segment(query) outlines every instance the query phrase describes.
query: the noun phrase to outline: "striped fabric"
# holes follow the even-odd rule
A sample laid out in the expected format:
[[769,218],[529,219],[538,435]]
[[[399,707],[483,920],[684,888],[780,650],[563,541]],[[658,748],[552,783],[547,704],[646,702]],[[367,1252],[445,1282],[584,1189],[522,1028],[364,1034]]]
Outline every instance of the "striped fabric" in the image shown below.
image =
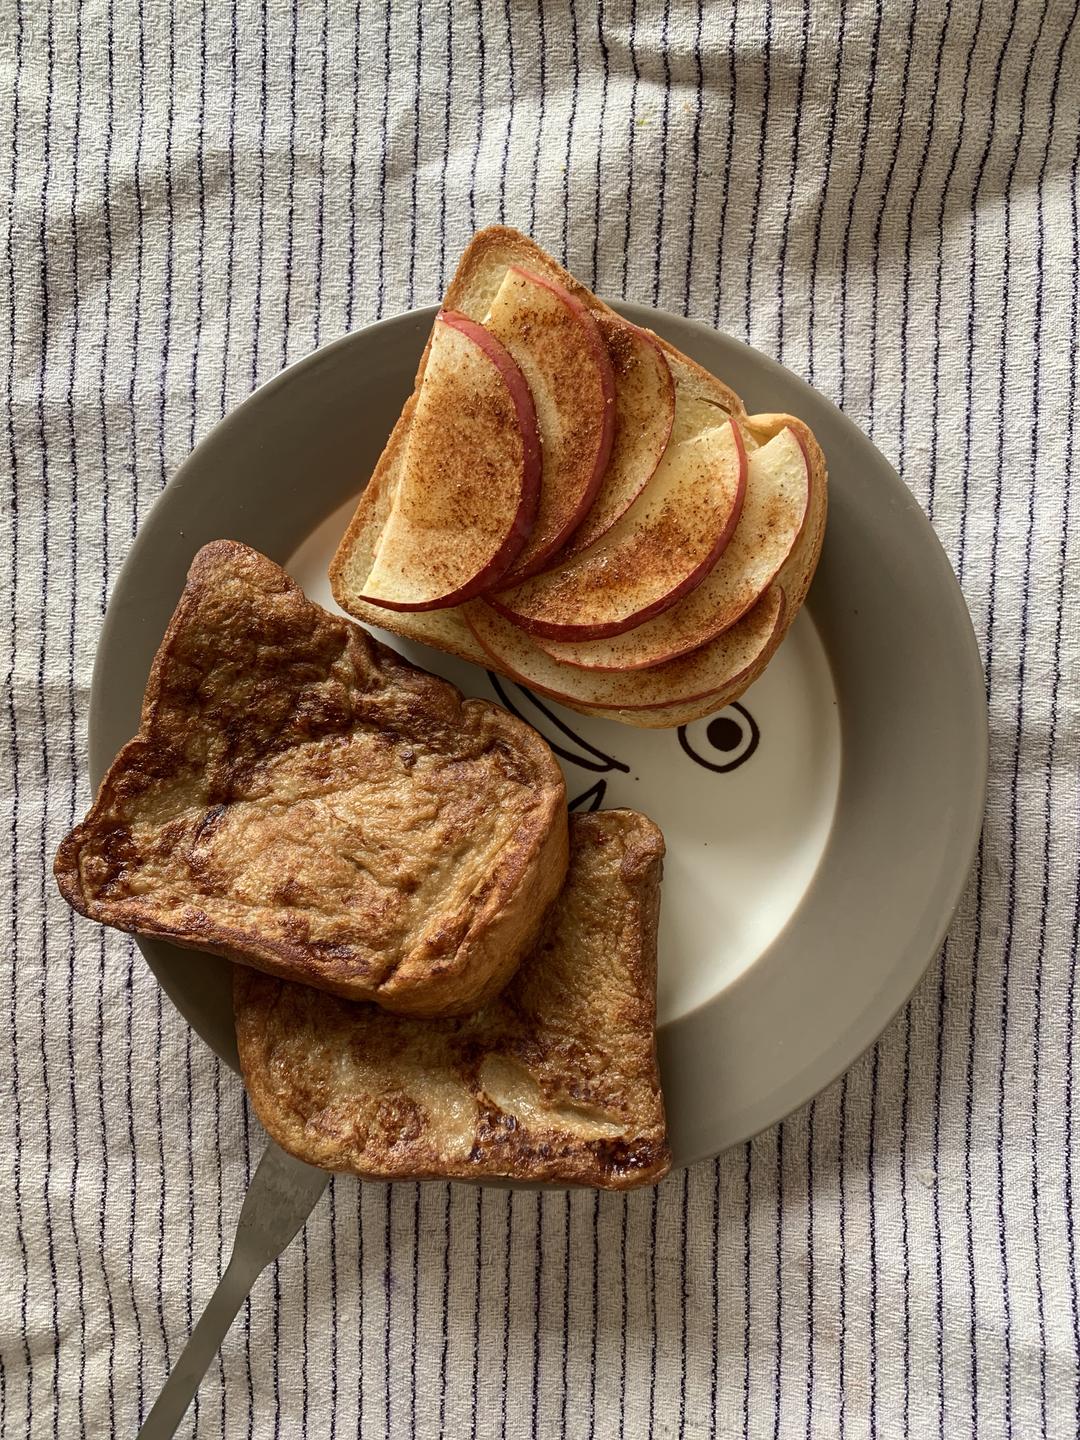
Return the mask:
[[3,784],[8,952],[0,1004],[3,1054],[0,1434],[6,1437],[132,1436],[219,1273],[260,1136],[238,1087],[172,1011],[129,941],[72,918],[48,873],[56,842],[88,802],[84,736],[93,651],[117,568],[161,486],[217,419],[284,364],[351,328],[436,298],[473,227],[502,218],[531,231],[603,294],[654,303],[715,323],[804,374],[871,434],[930,514],[964,584],[986,662],[992,717],[991,799],[978,865],[951,936],[907,1009],[844,1079],[787,1122],[746,1146],[631,1198],[335,1182],[301,1238],[256,1288],[181,1433],[203,1437],[388,1436],[1076,1436],[1080,1378],[1075,1123],[1080,511],[1075,499],[1080,23],[1070,0],[931,3],[661,0],[421,0],[417,3],[135,0],[9,0],[0,19],[0,180],[5,206],[0,343],[3,384]]

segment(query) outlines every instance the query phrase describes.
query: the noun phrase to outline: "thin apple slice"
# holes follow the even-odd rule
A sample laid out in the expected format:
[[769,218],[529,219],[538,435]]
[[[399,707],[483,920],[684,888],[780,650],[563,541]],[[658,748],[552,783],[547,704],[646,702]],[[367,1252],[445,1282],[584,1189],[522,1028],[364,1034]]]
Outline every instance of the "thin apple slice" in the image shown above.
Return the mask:
[[593,504],[559,555],[562,560],[579,553],[606,532],[626,511],[652,477],[670,441],[675,412],[675,386],[669,363],[656,339],[643,330],[613,315],[597,314],[596,319],[611,359],[615,389],[615,430],[609,461]]
[[748,463],[740,431],[732,421],[726,420],[668,447],[651,481],[621,518],[586,551],[517,586],[486,598],[500,613],[530,633],[558,640],[593,640],[626,632],[672,606],[704,579],[723,552],[740,518]]
[[463,612],[476,641],[490,657],[494,667],[529,688],[571,705],[610,710],[643,710],[680,705],[748,683],[764,667],[783,634],[785,602],[782,590],[775,585],[742,620],[699,650],[652,669],[613,674],[562,665],[538,647],[526,633],[479,600],[472,602]]
[[361,598],[394,610],[411,611],[439,608],[462,603],[503,577],[527,541],[536,512],[540,481],[540,451],[535,413],[529,387],[510,355],[480,324],[452,312],[443,312],[436,318],[422,382],[408,433],[402,467]]
[[509,578],[516,581],[541,569],[571,536],[594,501],[608,465],[614,432],[615,394],[611,360],[596,322],[588,308],[560,284],[515,267],[508,269],[483,324],[506,349],[524,374],[534,400],[542,449],[542,477],[537,513],[530,538],[517,558]]
[[745,498],[739,522],[723,554],[701,584],[674,606],[642,625],[606,639],[574,642],[537,639],[541,648],[564,664],[605,671],[619,671],[652,667],[697,649],[739,621],[768,589],[796,546],[805,525],[810,503],[810,467],[804,448],[794,430],[787,427],[749,455]]

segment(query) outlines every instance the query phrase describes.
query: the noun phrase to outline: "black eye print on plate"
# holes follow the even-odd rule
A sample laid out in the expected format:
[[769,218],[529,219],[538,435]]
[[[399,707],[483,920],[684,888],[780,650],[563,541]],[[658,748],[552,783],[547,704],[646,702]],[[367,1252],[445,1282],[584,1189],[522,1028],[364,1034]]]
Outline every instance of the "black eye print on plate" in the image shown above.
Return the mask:
[[685,725],[678,728],[678,739],[683,750],[694,762],[715,773],[729,773],[747,762],[756,751],[760,740],[759,727],[748,711],[741,705],[735,703],[705,721],[697,724],[692,742],[689,732],[691,727]]

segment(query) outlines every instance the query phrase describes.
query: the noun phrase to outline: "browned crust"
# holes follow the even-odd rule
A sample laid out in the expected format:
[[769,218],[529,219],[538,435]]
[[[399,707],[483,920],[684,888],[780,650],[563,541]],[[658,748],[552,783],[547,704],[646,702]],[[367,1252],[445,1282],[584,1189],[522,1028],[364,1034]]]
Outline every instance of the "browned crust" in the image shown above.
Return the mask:
[[[802,440],[811,464],[811,505],[800,540],[773,582],[783,590],[785,598],[784,622],[771,645],[735,687],[690,702],[645,710],[604,710],[568,705],[572,709],[642,728],[673,728],[714,712],[737,699],[764,671],[805,600],[821,552],[827,509],[827,469],[824,456],[810,428],[798,417],[779,413],[748,416],[739,395],[661,337],[653,335],[678,370],[678,383],[699,385],[701,393],[730,414],[753,447],[760,446],[786,426],[794,430]],[[372,518],[372,507],[380,501],[403,442],[414,399],[409,398],[329,569],[331,584],[337,603],[360,619],[487,668],[499,669],[473,638],[464,622],[455,626],[449,610],[434,618],[425,614],[392,614],[362,600],[348,586],[345,575],[349,557]],[[505,226],[491,226],[477,233],[464,252],[447,294],[446,304],[460,305],[470,278],[491,256],[531,268],[559,282],[598,314],[619,317],[526,235]],[[417,373],[417,386],[422,379],[426,350]]]
[[[634,811],[610,811],[571,818],[571,867],[565,888],[537,945],[498,999],[468,1019],[414,1021],[237,970],[234,991],[238,1044],[245,1085],[264,1128],[283,1148],[309,1163],[379,1179],[492,1179],[624,1189],[657,1182],[671,1165],[655,1049],[656,946],[663,845],[659,829]],[[481,1071],[494,1060],[524,1071],[542,1099],[542,1113],[516,1117],[496,1101],[480,1081]],[[619,1138],[587,1136],[575,1131],[576,1106],[618,1122]]]
[[[54,868],[60,891],[75,910],[108,925],[238,960],[285,979],[299,980],[344,997],[369,999],[406,1014],[465,1013],[500,988],[533,940],[565,876],[567,853],[564,782],[556,761],[540,735],[496,705],[463,698],[453,685],[421,671],[353,625],[311,603],[278,565],[235,541],[218,541],[201,549],[191,565],[188,582],[153,663],[144,698],[139,732],[113,761],[88,816],[61,842]],[[513,793],[523,796],[512,840],[490,858],[490,868],[464,924],[442,954],[437,925],[422,945],[402,936],[404,954],[386,974],[365,973],[364,953],[356,947],[368,930],[365,914],[342,916],[342,943],[318,944],[301,935],[244,930],[204,912],[196,874],[191,877],[190,904],[156,906],[152,895],[139,896],[138,873],[155,856],[133,852],[128,823],[161,789],[192,769],[188,753],[200,736],[200,678],[185,658],[205,619],[199,618],[227,583],[250,607],[251,624],[272,605],[278,607],[267,622],[289,655],[289,644],[323,643],[349,665],[348,715],[333,720],[341,737],[365,727],[379,746],[447,745],[451,764],[457,754],[491,758],[499,775],[514,766]],[[294,700],[302,723],[297,754],[309,735],[307,715],[325,678],[317,654],[308,665],[306,649],[298,660],[311,671],[310,695],[301,683]],[[249,744],[256,763],[292,752],[273,735]],[[246,719],[239,719],[235,735],[209,736],[207,750],[220,739],[225,752],[244,750]],[[212,778],[225,802],[241,762],[235,759]],[[176,850],[175,830],[163,825],[159,843]],[[108,884],[88,883],[90,873],[108,875]],[[256,712],[249,717],[252,728],[266,718]]]

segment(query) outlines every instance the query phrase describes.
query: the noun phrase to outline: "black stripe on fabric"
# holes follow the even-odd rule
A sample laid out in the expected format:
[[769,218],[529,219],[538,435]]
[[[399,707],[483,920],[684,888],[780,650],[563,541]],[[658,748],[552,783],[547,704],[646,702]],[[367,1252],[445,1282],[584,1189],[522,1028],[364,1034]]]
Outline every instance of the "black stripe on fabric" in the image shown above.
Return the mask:
[[560,1423],[560,1433],[565,1436],[567,1425],[569,1342],[570,1315],[571,1255],[571,1208],[570,1191],[565,1191],[564,1196],[564,1232],[563,1236],[564,1254],[562,1333]]
[[542,1241],[543,1221],[543,1194],[536,1196],[536,1206],[534,1214],[534,1289],[531,1394],[532,1435],[539,1435],[539,1382],[541,1337],[540,1314],[544,1262]]
[[385,22],[383,36],[383,88],[380,127],[380,150],[379,169],[377,289],[376,316],[381,319],[385,309],[386,216],[387,198],[387,175],[389,136],[389,103],[391,44],[391,18],[392,6],[388,3],[385,7]]
[[779,251],[777,263],[777,308],[778,324],[777,355],[780,362],[784,363],[785,343],[785,279],[796,178],[798,173],[802,132],[803,99],[808,56],[811,0],[804,0],[802,15],[801,50],[798,67],[793,126],[793,145],[788,188],[784,208]]
[[806,1245],[807,1349],[805,1384],[806,1425],[805,1436],[810,1440],[813,1434],[814,1402],[815,1331],[816,1299],[814,1255],[815,1227],[814,1204],[813,1200],[815,1181],[814,1148],[815,1139],[814,1123],[817,1104],[816,1100],[810,1103],[807,1110],[807,1210]]
[[629,1203],[628,1197],[624,1194],[620,1196],[618,1202],[621,1215],[620,1258],[620,1271],[622,1290],[620,1346],[619,1425],[619,1440],[624,1440],[625,1432],[628,1343],[628,1237]]
[[689,208],[686,264],[684,277],[683,308],[684,314],[689,315],[690,309],[696,226],[696,212],[698,200],[701,151],[700,138],[703,107],[704,101],[703,97],[704,81],[702,55],[704,0],[697,0],[695,30],[693,49],[695,69],[695,107],[692,146],[691,186]]
[[410,193],[410,220],[411,238],[407,266],[406,303],[409,310],[415,305],[415,266],[417,243],[418,205],[418,174],[419,162],[422,58],[424,41],[423,22],[423,4],[418,2],[415,9],[416,21],[416,31],[414,47],[413,102],[413,132],[412,167]]
[[651,1191],[650,1248],[650,1279],[648,1288],[650,1329],[650,1365],[648,1411],[650,1436],[655,1428],[655,1404],[658,1354],[657,1250],[658,1234],[658,1207],[659,1201],[658,1186],[653,1186]]
[[384,1325],[383,1330],[383,1379],[384,1425],[388,1436],[392,1433],[391,1388],[391,1349],[393,1278],[392,1218],[393,1184],[387,1183],[383,1185],[384,1207],[383,1256]]
[[[75,13],[75,84],[69,215],[71,254],[71,338],[65,407],[68,413],[71,486],[68,540],[71,568],[68,620],[68,665],[67,669],[69,802],[66,829],[75,825],[79,766],[77,762],[75,696],[75,655],[78,619],[76,598],[81,586],[78,519],[80,511],[80,473],[75,402],[76,374],[83,328],[80,310],[79,233],[77,210],[82,134],[83,66],[83,13],[81,7]],[[79,1192],[81,1143],[76,1084],[75,1029],[75,951],[76,941],[74,912],[66,906],[68,939],[67,1030],[68,1100],[71,1116],[71,1175],[68,1210],[75,1263],[80,1345],[77,1405],[81,1432],[86,1430],[86,1314],[85,1281],[76,1205]],[[102,1169],[107,1164],[102,1150]]]
[[[17,478],[18,448],[14,426],[14,409],[5,406],[9,461],[12,552],[8,608],[10,645],[6,692],[12,758],[10,846],[11,868],[11,912],[9,941],[11,958],[10,1028],[12,1073],[12,1106],[15,1141],[12,1182],[16,1237],[22,1268],[19,1309],[26,1388],[25,1395],[27,1433],[33,1433],[32,1362],[28,1328],[29,1263],[23,1195],[22,1073],[20,1067],[20,1029],[18,1012],[21,947],[20,938],[19,838],[21,829],[20,782],[22,767],[15,702],[15,676],[18,639],[18,578],[21,556],[20,516]],[[18,192],[21,129],[24,38],[21,0],[15,4],[12,134],[12,205]],[[17,351],[14,234],[8,230],[8,297],[9,357],[6,381],[8,396],[14,393]]]
[[751,322],[753,271],[757,238],[768,124],[771,82],[770,53],[773,39],[772,22],[772,6],[769,0],[764,0],[765,26],[765,42],[761,49],[763,79],[759,121],[758,140],[753,180],[751,184],[752,196],[746,259],[744,310],[743,325],[745,339],[749,342],[752,331]]
[[283,316],[280,353],[280,364],[282,368],[288,363],[291,331],[292,278],[295,238],[295,172],[296,132],[296,92],[299,0],[291,0],[291,29],[288,55],[289,77],[289,125],[287,187],[286,194],[286,244],[284,270]]
[[[501,1423],[500,1434],[502,1440],[507,1440],[508,1428],[508,1393],[510,1316],[512,1281],[513,1240],[512,1241],[515,1191],[509,1190],[506,1202],[506,1229],[504,1275],[502,1364]],[[442,1412],[440,1408],[440,1437],[442,1434]]]
[[[896,126],[894,142],[879,200],[874,224],[871,252],[875,257],[879,255],[884,218],[887,209],[903,139],[908,130],[907,106],[911,61],[915,46],[915,31],[918,8],[917,0],[911,0],[903,63],[898,121]],[[869,377],[867,386],[868,426],[870,433],[874,434],[877,369],[877,323],[880,297],[879,266],[875,263],[871,267],[871,304],[870,309],[871,333]]]
[[[439,1373],[438,1432],[440,1437],[444,1432],[446,1401],[448,1349],[449,1343],[449,1303],[452,1190],[448,1182],[445,1187],[442,1300],[442,1340]],[[509,1309],[509,1277],[510,1255],[508,1237],[507,1258],[507,1309]],[[504,1432],[505,1428],[505,1407],[504,1403]]]
[[680,1309],[680,1379],[678,1413],[678,1433],[680,1437],[685,1435],[686,1426],[688,1319],[688,1278],[687,1251],[689,1240],[689,1167],[683,1169],[683,1179],[680,1214],[679,1247],[680,1279],[679,1287]]
[[328,1186],[328,1200],[329,1210],[328,1227],[330,1310],[330,1353],[329,1357],[330,1383],[330,1440],[336,1440],[339,1403],[338,1370],[338,1357],[340,1353],[337,1233],[338,1226],[337,1211],[337,1193],[333,1175]]
[[546,115],[546,36],[545,32],[543,0],[537,0],[536,11],[538,34],[537,56],[539,69],[538,80],[539,111],[537,124],[530,198],[530,234],[535,235],[537,220],[537,193],[540,163],[542,152],[544,127]]
[[483,25],[483,9],[482,0],[475,0],[476,35],[477,41],[477,84],[476,123],[468,198],[471,231],[477,230],[476,213],[476,190],[479,160],[482,144],[485,113],[486,57]]
[[[253,1440],[256,1401],[252,1360],[251,1330],[252,1303],[250,1293],[245,1299],[243,1310],[243,1326],[248,1402],[246,1409],[247,1415],[247,1440]],[[245,1190],[250,1184],[252,1176],[250,1119],[249,1107],[245,1093],[240,1099],[242,1128]]]
[[219,415],[224,416],[228,407],[232,329],[232,304],[236,246],[236,112],[238,81],[238,0],[232,0],[230,13],[228,143],[228,241],[225,280],[221,381],[218,404]]
[[630,245],[634,188],[633,183],[637,121],[637,99],[640,74],[634,40],[637,20],[637,0],[631,0],[629,27],[627,42],[633,73],[630,108],[630,126],[628,147],[626,200],[622,268],[621,294],[624,299],[627,293],[628,273],[628,264]]
[[838,1345],[838,1425],[840,1440],[846,1435],[847,1339],[847,1276],[846,1237],[847,1215],[845,1178],[846,1168],[847,1101],[849,1080],[846,1072],[841,1082],[838,1116],[837,1151],[838,1181],[839,1302]]
[[579,42],[577,18],[573,0],[567,0],[571,31],[572,61],[571,105],[567,129],[563,171],[563,220],[561,246],[563,263],[569,265],[570,261],[568,238],[570,199],[570,177],[574,131],[576,122],[580,76],[579,63]]
[[445,291],[447,267],[446,260],[447,253],[446,238],[447,184],[450,156],[451,100],[454,87],[453,52],[453,5],[446,5],[445,12],[447,29],[446,50],[446,76],[444,110],[444,146],[441,178],[439,219],[440,255],[440,270],[439,289],[440,295]]
[[[902,304],[900,329],[901,339],[898,433],[898,469],[903,476],[906,459],[907,423],[908,339],[910,318],[912,245],[914,233],[914,217],[922,190],[938,122],[938,103],[943,93],[940,83],[943,58],[949,46],[948,33],[952,17],[959,7],[942,7],[942,26],[933,47],[935,56],[934,70],[930,88],[932,99],[925,126],[921,151],[916,168],[916,177],[906,215],[903,260]],[[943,222],[938,224],[938,278],[940,282]],[[932,472],[934,458],[932,454],[929,468]]]
[[320,93],[319,148],[317,202],[315,227],[316,232],[315,277],[313,315],[314,328],[313,348],[317,349],[321,342],[322,318],[322,287],[324,252],[325,192],[328,91],[328,52],[329,0],[323,0],[319,43]]
[[720,1301],[719,1278],[719,1241],[721,1214],[720,1196],[721,1178],[721,1161],[716,1157],[713,1162],[713,1191],[710,1262],[711,1268],[711,1363],[709,1393],[709,1407],[707,1423],[711,1435],[718,1425],[719,1348],[720,1334],[719,1317]]
[[776,1286],[775,1341],[773,1365],[774,1392],[773,1397],[773,1440],[780,1440],[781,1433],[783,1356],[783,1263],[784,1245],[783,1222],[784,1156],[784,1140],[785,1126],[781,1123],[776,1129],[776,1207],[774,1241],[776,1257]]
[[744,1327],[743,1334],[743,1440],[749,1440],[750,1434],[751,1400],[751,1224],[752,1198],[752,1141],[744,1144],[744,1190],[742,1236],[744,1269],[743,1280]]
[[[943,291],[944,287],[944,223],[947,198],[963,143],[968,112],[967,102],[974,56],[979,40],[984,9],[979,7],[965,61],[957,135],[941,190],[935,229],[938,239],[933,324],[933,354],[931,394],[929,483],[926,504],[928,517],[933,521],[937,468],[940,445],[940,375]],[[941,1132],[942,1112],[945,1101],[944,1080],[950,941],[947,935],[941,952],[937,1013],[935,1088],[933,1111],[932,1152],[935,1174],[941,1175]],[[939,1408],[939,1440],[946,1440],[946,1395],[944,1339],[944,1259],[941,1185],[934,1186],[933,1220],[936,1274],[936,1328]],[[966,1190],[967,1254],[969,1282],[972,1286],[974,1265],[971,1222],[970,1188]],[[970,1074],[965,1110],[966,1146],[970,1152]],[[929,130],[933,134],[933,114]]]
[[[47,650],[47,628],[44,618],[49,613],[51,492],[49,446],[45,412],[46,371],[51,334],[51,313],[48,265],[48,200],[52,177],[52,83],[46,87],[42,134],[42,180],[40,190],[40,218],[36,242],[40,318],[36,416],[41,465],[42,545],[39,603],[42,620],[39,627],[40,640],[35,683],[41,742],[42,810],[37,852],[40,926],[38,935],[39,955],[49,956],[45,880],[47,869],[45,839],[50,820],[51,771],[48,746],[44,742],[47,724],[45,696],[45,665]],[[51,1321],[53,1350],[59,1343],[59,1282],[56,1262],[50,1180],[52,1173],[54,1104],[50,1089],[48,1055],[46,1045],[50,966],[43,967],[39,992],[39,1051],[42,1079],[44,1156],[42,1201],[51,1302]],[[48,75],[54,74],[54,14],[51,0],[46,7],[45,37]],[[53,1436],[59,1436],[60,1365],[52,1366]]]
[[[1009,1046],[1010,968],[1016,926],[1020,748],[1025,724],[1025,684],[1027,677],[1027,624],[1029,613],[1031,577],[1031,540],[1034,524],[1034,487],[1029,486],[1026,548],[1021,607],[1021,633],[1009,813],[1009,866],[1006,895],[1006,913],[1000,996],[1001,1042],[998,1076],[997,1199],[1005,1317],[1005,1421],[1007,1430],[1012,1430],[1012,1357],[1005,1196],[1005,1155],[1006,1073]],[[1024,134],[1031,73],[1051,4],[1049,0],[1043,9],[1026,61],[1018,109],[1013,150],[1004,190],[1004,255],[1002,335],[1009,336],[1012,221],[1012,193]],[[990,606],[987,640],[987,683],[991,682],[995,620],[996,579],[1004,493],[1004,409],[998,411],[998,458],[990,571]],[[1045,1428],[1045,1306],[1042,1283],[1037,1209],[1033,1208],[1033,1265],[1041,1346],[1040,1375],[1044,1434]],[[1004,408],[1006,387],[1006,346],[1000,346],[998,404]],[[1036,337],[1033,348],[1037,357],[1041,313],[1036,303]],[[1034,393],[1034,424],[1038,423],[1038,389]]]
[[872,1050],[866,1172],[868,1214],[869,1266],[869,1421],[871,1435],[876,1433],[878,1417],[877,1410],[877,1361],[878,1250],[875,1205],[877,1100],[879,1092],[881,1041],[874,1045]]
[[258,379],[260,334],[261,330],[261,298],[265,237],[266,203],[266,146],[268,107],[268,39],[269,11],[267,6],[260,6],[260,97],[259,142],[258,217],[254,281],[250,377],[250,388],[255,389]]
[[593,1436],[595,1431],[596,1413],[597,1354],[599,1323],[599,1239],[600,1191],[596,1190],[593,1197],[592,1228],[592,1315],[589,1380],[588,1436]]
[[365,1327],[365,1295],[366,1291],[363,1204],[364,1188],[361,1184],[357,1200],[357,1274],[358,1280],[356,1293],[358,1312],[358,1362],[356,1382],[357,1394],[357,1428],[362,1436],[364,1432],[365,1365],[364,1341]]
[[726,49],[730,82],[728,117],[723,166],[724,176],[722,190],[721,210],[717,238],[713,319],[714,328],[719,326],[724,272],[724,247],[731,175],[733,161],[737,106],[737,84],[736,37],[738,6],[737,0],[732,0],[730,7],[730,26]]
[[[473,1355],[471,1373],[471,1418],[470,1433],[474,1440],[477,1434],[479,1385],[479,1348],[481,1313],[483,1187],[479,1184],[476,1188],[474,1274],[473,1343]],[[416,1433],[414,1410],[412,1434]]]
[[903,1429],[905,1440],[910,1434],[911,1404],[911,1275],[908,1197],[908,1129],[910,1117],[911,1043],[912,1029],[912,1006],[909,1002],[905,1012],[904,1058],[901,1101],[901,1135],[899,1159],[901,1240],[903,1276]]
[[506,185],[513,126],[516,106],[516,93],[514,47],[510,0],[504,0],[503,9],[506,39],[507,85],[508,89],[507,106],[507,117],[500,160],[498,215],[500,225],[506,221]]
[[362,0],[357,0],[353,17],[352,88],[352,124],[349,169],[349,216],[345,324],[346,333],[352,331],[354,318],[357,234],[356,190],[357,172],[357,158],[359,142],[360,49],[362,36],[361,15]]
[[205,145],[205,124],[207,67],[206,48],[207,9],[204,4],[200,9],[199,67],[199,92],[197,120],[196,167],[199,217],[197,231],[195,301],[195,319],[187,386],[191,401],[188,449],[194,449],[198,415],[198,383],[204,299],[204,263],[206,232]]
[[883,0],[875,0],[875,19],[869,64],[866,73],[865,99],[861,132],[858,147],[858,165],[855,183],[849,196],[841,251],[840,286],[839,405],[843,409],[847,394],[848,306],[848,281],[851,235],[854,224],[856,210],[865,175],[874,97],[874,81],[877,69],[883,11]]
[[846,8],[840,5],[837,10],[837,36],[836,45],[837,63],[830,68],[831,80],[824,150],[825,174],[819,188],[819,196],[814,225],[814,235],[810,262],[809,309],[807,332],[807,357],[808,377],[811,385],[817,386],[815,340],[815,321],[818,274],[824,218],[832,176],[832,166],[839,102],[840,75],[845,72],[845,51],[848,39],[845,26]]
[[[1072,1169],[1075,1030],[1071,1022],[1075,1014],[1077,973],[1076,937],[1080,935],[1080,872],[1077,871],[1071,929],[1074,951],[1068,968],[1065,1038],[1064,1129],[1064,1201],[1070,1302],[1075,1362],[1072,1370],[1074,1419],[1080,1424],[1080,1299],[1078,1293]],[[1062,687],[1062,639],[1070,514],[1071,486],[1065,484],[1063,502],[1064,510],[1058,559],[1059,586],[1056,610],[1048,776],[1054,776],[1057,751],[1058,700]],[[1071,287],[1069,335],[1074,356],[1080,346],[1078,329],[1080,249],[1080,143],[1072,155],[1069,190],[1072,216],[1071,258],[1074,281]],[[1066,459],[1064,474],[1074,474],[1077,374],[1073,366],[1069,384],[1065,431]],[[1047,859],[1044,872],[1048,874],[1051,837],[1051,797],[1048,792],[1044,842]],[[1048,906],[1048,886],[1043,893],[1043,904]]]
[[410,1417],[413,1434],[416,1431],[419,1287],[421,1228],[420,1220],[421,1202],[421,1188],[419,1183],[414,1184],[412,1223],[413,1236],[412,1315],[411,1319],[410,1374]]
[[[967,331],[967,409],[965,417],[965,458],[962,476],[963,501],[957,568],[961,584],[965,577],[969,488],[973,436],[971,422],[974,383],[975,327],[979,196],[994,134],[1003,65],[1015,30],[1019,6],[1014,2],[1008,29],[995,63],[989,126],[971,193],[971,236],[969,252],[968,326]],[[980,1417],[977,1394],[978,1372],[977,1269],[974,1264],[971,1197],[971,1133],[978,1001],[982,966],[982,924],[985,864],[985,831],[979,842],[976,870],[976,905],[971,972],[972,1001],[968,1040],[966,1165],[965,1170],[967,1210],[970,1237],[972,1298],[970,1330],[971,1341],[972,1425],[977,1429]],[[999,1237],[999,1257],[1002,1267],[1001,1301],[1003,1310],[1004,1382],[1004,1410],[1007,1418],[1011,1411],[1011,1323],[1004,1235]],[[987,693],[992,696],[992,681],[995,578],[991,572],[985,659]],[[995,499],[995,526],[1000,512],[1001,445],[1003,438],[998,430],[997,483]],[[1005,254],[1005,282],[1007,288],[1008,250]]]
[[599,251],[600,229],[603,211],[602,160],[604,149],[605,125],[609,84],[610,58],[604,30],[604,0],[597,0],[596,34],[601,57],[602,74],[598,121],[598,131],[595,168],[595,205],[592,256],[592,285],[595,290],[599,283]]
[[652,302],[654,306],[659,305],[662,262],[663,236],[663,221],[666,197],[669,162],[668,147],[670,124],[671,84],[671,70],[669,48],[670,0],[664,0],[660,50],[664,73],[664,104],[660,147],[659,186],[654,233],[654,256]]

